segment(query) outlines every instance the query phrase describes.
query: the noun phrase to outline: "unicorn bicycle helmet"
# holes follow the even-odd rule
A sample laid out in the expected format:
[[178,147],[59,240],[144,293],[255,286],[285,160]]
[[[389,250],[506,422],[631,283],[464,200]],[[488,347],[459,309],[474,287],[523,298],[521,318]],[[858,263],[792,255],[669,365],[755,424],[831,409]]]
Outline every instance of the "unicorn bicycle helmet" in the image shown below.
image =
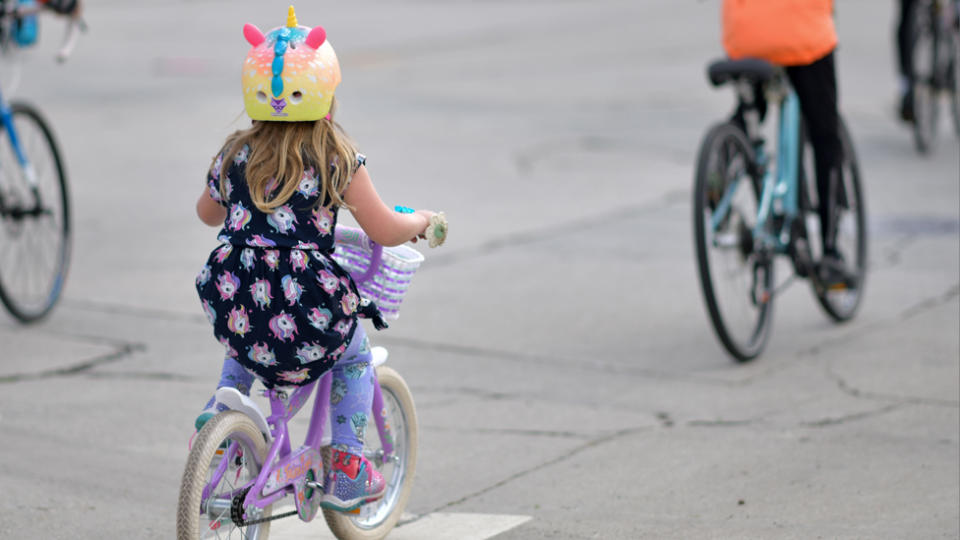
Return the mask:
[[341,80],[339,64],[333,48],[327,40],[325,31],[320,25],[313,28],[298,26],[294,6],[289,6],[286,26],[271,29],[265,36],[255,25],[247,24],[243,27],[243,34],[252,47],[248,53],[243,65],[242,82],[245,109],[251,119],[265,121],[312,121],[321,119],[329,114],[335,89]]

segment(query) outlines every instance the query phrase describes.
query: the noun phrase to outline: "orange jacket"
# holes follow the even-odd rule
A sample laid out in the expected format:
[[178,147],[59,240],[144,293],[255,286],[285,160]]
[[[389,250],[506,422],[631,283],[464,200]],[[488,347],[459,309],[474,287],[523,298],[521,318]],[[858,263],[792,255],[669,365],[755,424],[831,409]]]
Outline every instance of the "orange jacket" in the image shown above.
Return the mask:
[[748,57],[762,58],[777,64],[787,66],[809,64],[823,57],[835,48],[837,40],[833,19],[833,0],[723,0],[723,44],[728,55],[733,59]]

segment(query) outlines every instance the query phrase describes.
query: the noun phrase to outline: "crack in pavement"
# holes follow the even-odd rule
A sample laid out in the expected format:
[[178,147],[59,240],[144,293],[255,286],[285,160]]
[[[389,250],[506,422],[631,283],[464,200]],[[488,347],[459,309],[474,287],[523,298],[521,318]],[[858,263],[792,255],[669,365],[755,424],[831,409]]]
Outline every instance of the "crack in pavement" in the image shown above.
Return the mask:
[[[627,375],[660,380],[676,380],[729,387],[744,386],[776,369],[782,369],[784,366],[773,366],[754,376],[738,381],[728,381],[704,375],[672,372],[646,368],[626,367],[612,364],[592,363],[586,362],[581,358],[567,358],[556,355],[535,355],[470,345],[463,345],[394,336],[385,335],[377,337],[377,341],[387,344],[391,343],[425,351],[445,352],[474,357],[493,357],[516,360],[536,365],[545,365],[583,371],[600,371],[615,375]],[[83,311],[89,311],[111,315],[122,315],[170,321],[209,325],[208,319],[202,314],[193,315],[175,311],[142,308],[128,305],[80,299],[65,300],[66,307]]]
[[617,209],[605,210],[597,214],[559,223],[551,223],[521,231],[494,237],[474,247],[432,255],[427,269],[447,266],[512,248],[563,238],[592,229],[611,227],[611,224],[644,215],[650,212],[667,208],[681,199],[685,201],[688,196],[688,189],[676,189],[667,191],[657,198],[644,203],[624,206]]
[[[469,357],[496,358],[555,368],[563,368],[575,371],[584,371],[594,373],[598,371],[614,375],[629,375],[658,380],[686,381],[724,387],[738,387],[743,386],[771,371],[789,366],[773,365],[757,375],[742,380],[734,381],[720,379],[706,375],[665,371],[647,368],[630,367],[587,360],[582,356],[574,358],[557,355],[538,355],[470,345],[463,345],[395,336],[381,336],[377,341],[424,351],[451,353]],[[641,355],[643,350],[636,353]]]
[[[960,297],[960,282],[952,285],[943,293],[922,299],[902,311],[895,318],[877,322],[863,327],[858,330],[830,340],[826,340],[820,344],[807,350],[808,354],[815,356],[819,355],[822,349],[845,343],[885,329],[946,304]],[[878,392],[866,391],[849,382],[835,370],[833,365],[836,361],[827,360],[824,367],[828,379],[833,380],[839,390],[845,394],[858,399],[867,399],[877,401],[892,401],[900,405],[907,404],[941,406],[953,408],[960,407],[960,401],[954,400],[908,396],[900,396]]]
[[901,408],[907,404],[903,403],[893,403],[873,410],[859,412],[841,416],[824,418],[819,420],[806,422],[801,422],[799,426],[817,428],[835,426],[875,417],[888,413]]
[[568,460],[585,451],[625,437],[653,429],[649,427],[635,427],[620,430],[588,441],[571,449],[552,459],[514,473],[485,487],[443,504],[419,516],[411,521],[415,521],[430,514],[443,511],[471,500],[504,486],[514,481],[551,466]]
[[90,311],[110,315],[126,315],[173,322],[191,322],[209,324],[206,316],[201,313],[192,314],[171,310],[155,309],[116,303],[79,298],[64,298],[62,302],[64,306],[83,311]]
[[52,377],[72,376],[83,373],[97,367],[122,360],[130,356],[135,352],[145,350],[145,345],[134,343],[124,343],[110,352],[95,356],[89,359],[62,367],[50,369],[35,373],[28,373],[0,376],[0,384],[7,383],[14,383],[32,380],[45,379]]
[[470,434],[494,434],[539,437],[554,438],[575,439],[582,440],[589,439],[591,435],[583,434],[570,431],[502,428],[486,428],[472,427],[468,428],[452,427],[432,425],[421,425],[420,429],[428,429],[440,432]]

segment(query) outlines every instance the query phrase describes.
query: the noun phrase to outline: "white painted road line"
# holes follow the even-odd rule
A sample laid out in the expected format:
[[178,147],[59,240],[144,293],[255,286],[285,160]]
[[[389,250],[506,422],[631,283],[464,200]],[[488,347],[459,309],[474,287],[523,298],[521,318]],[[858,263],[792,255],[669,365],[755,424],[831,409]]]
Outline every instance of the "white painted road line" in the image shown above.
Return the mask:
[[[530,520],[532,516],[461,513],[433,513],[411,522],[406,523],[394,529],[387,538],[393,540],[485,540],[521,525]],[[321,514],[318,515],[312,523],[304,523],[293,517],[276,521],[271,525],[270,540],[336,540],[328,530]]]

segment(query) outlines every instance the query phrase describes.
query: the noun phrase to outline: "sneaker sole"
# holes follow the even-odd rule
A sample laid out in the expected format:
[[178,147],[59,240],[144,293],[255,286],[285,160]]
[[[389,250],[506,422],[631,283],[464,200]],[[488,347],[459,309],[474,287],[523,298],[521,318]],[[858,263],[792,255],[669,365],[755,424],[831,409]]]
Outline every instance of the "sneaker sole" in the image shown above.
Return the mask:
[[382,498],[385,494],[386,490],[375,496],[346,501],[342,501],[335,497],[325,498],[321,500],[320,505],[322,508],[334,510],[342,512],[349,512],[357,510],[362,506],[369,503],[374,502]]

